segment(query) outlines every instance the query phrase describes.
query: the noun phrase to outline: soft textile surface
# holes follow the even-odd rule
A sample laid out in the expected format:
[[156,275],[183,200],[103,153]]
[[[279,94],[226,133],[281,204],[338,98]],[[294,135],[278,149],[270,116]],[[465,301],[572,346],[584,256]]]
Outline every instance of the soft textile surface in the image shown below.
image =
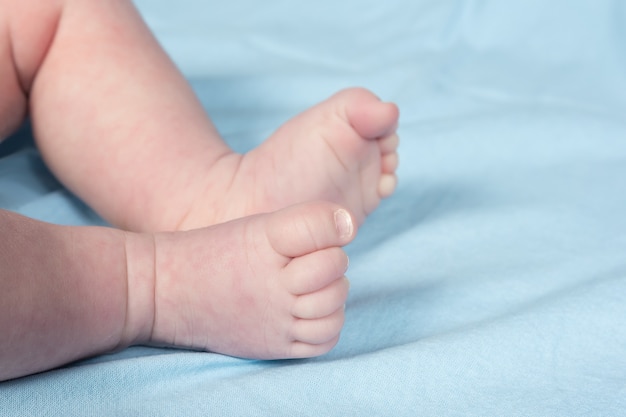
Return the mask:
[[[401,105],[401,162],[399,190],[364,225],[356,242],[348,247],[352,285],[343,337],[334,351],[319,359],[275,362],[249,361],[205,353],[139,347],[0,385],[0,414],[11,416],[54,415],[248,415],[322,416],[375,415],[496,415],[623,415],[626,405],[626,80],[626,3],[617,0],[441,1],[402,1],[326,0],[305,2],[233,0],[227,2],[140,0],[138,6],[170,54],[187,75],[224,136],[240,151],[256,145],[283,121],[342,87],[360,84]],[[24,133],[0,149],[0,206],[45,220],[67,224],[93,224],[101,221],[52,179]]]

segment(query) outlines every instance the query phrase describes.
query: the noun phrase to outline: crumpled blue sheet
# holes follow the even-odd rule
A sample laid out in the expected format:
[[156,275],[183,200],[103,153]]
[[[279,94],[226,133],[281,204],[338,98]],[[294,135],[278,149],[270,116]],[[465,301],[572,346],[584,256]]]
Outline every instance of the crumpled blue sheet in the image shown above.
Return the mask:
[[[205,416],[209,415],[336,416],[359,415],[417,416],[525,416],[624,415],[626,401],[626,3],[616,0],[493,1],[359,0],[305,2],[233,0],[226,2],[138,0],[137,5],[169,53],[188,77],[222,133],[238,151],[250,149],[290,116],[343,87],[360,84],[399,104],[402,112],[400,185],[396,195],[381,205],[348,248],[352,286],[342,340],[329,355],[310,360],[263,362],[181,350],[136,347],[0,385],[0,414],[10,416],[55,415]],[[66,224],[97,224],[102,221],[54,180],[27,139],[27,130],[0,161],[0,206],[41,219]]]

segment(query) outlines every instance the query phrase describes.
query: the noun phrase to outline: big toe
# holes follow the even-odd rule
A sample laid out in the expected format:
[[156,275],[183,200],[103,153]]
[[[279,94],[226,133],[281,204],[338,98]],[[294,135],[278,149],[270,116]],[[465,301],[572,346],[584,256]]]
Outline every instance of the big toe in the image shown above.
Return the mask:
[[309,202],[288,207],[273,213],[268,217],[267,232],[268,239],[274,250],[284,256],[294,258],[327,248],[344,246],[354,239],[357,229],[353,214],[344,208],[336,204],[328,202]]
[[369,139],[377,139],[391,135],[397,127],[399,116],[399,108],[393,103],[381,101],[378,97],[368,90],[360,88],[352,88],[338,93],[337,96],[344,105],[345,116],[351,125],[362,138]]

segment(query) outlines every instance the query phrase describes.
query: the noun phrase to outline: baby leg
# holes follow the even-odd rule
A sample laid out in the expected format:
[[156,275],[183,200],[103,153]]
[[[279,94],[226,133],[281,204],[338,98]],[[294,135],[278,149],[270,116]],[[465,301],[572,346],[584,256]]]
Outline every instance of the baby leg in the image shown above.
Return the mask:
[[78,359],[135,344],[151,344],[186,347],[245,357],[270,359],[318,356],[330,350],[337,342],[344,320],[344,307],[349,285],[344,275],[348,260],[341,247],[353,240],[356,231],[351,214],[335,204],[319,202],[296,206],[272,213],[253,216],[207,228],[186,232],[147,234],[128,233],[113,228],[60,226],[48,224],[0,210],[0,318],[0,381],[50,369]]
[[[129,0],[52,0],[43,2],[34,0],[0,0],[0,33],[7,35],[0,42],[0,88],[0,132],[4,136],[18,125],[28,105],[38,146],[47,164],[64,184],[113,224],[131,229],[155,229],[161,224],[174,223],[179,216],[178,208],[194,199],[199,190],[196,183],[205,165],[212,165],[223,154],[230,151],[218,135],[187,82],[156,42]],[[171,211],[168,201],[178,201]]]
[[7,11],[15,2],[8,0],[0,0],[0,142],[3,140],[17,128],[25,117],[27,108],[27,102],[26,95],[22,87],[22,80],[17,69],[17,65],[14,59],[14,50],[11,39],[10,20]]
[[[9,73],[7,91],[12,91],[0,106],[7,131],[24,115],[26,97],[30,98],[30,107],[37,143],[47,163],[62,182],[111,223],[131,230],[174,230],[201,227],[256,213],[272,211],[294,204],[315,200],[333,201],[350,209],[360,222],[396,187],[398,110],[395,105],[381,101],[368,91],[360,89],[346,90],[288,121],[259,147],[245,155],[235,154],[221,139],[185,80],[159,46],[129,0],[59,0],[46,2],[1,0],[6,11],[4,24],[11,36],[4,40],[0,53],[10,58],[2,71]],[[23,23],[36,18],[37,24]]]

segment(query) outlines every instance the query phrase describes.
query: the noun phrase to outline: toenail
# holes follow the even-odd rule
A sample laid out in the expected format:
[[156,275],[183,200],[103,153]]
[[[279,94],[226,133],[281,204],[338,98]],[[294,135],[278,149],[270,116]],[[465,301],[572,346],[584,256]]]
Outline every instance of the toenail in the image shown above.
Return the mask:
[[346,210],[342,209],[338,209],[334,214],[335,224],[340,237],[344,238],[352,236],[353,232],[353,225],[351,216]]

